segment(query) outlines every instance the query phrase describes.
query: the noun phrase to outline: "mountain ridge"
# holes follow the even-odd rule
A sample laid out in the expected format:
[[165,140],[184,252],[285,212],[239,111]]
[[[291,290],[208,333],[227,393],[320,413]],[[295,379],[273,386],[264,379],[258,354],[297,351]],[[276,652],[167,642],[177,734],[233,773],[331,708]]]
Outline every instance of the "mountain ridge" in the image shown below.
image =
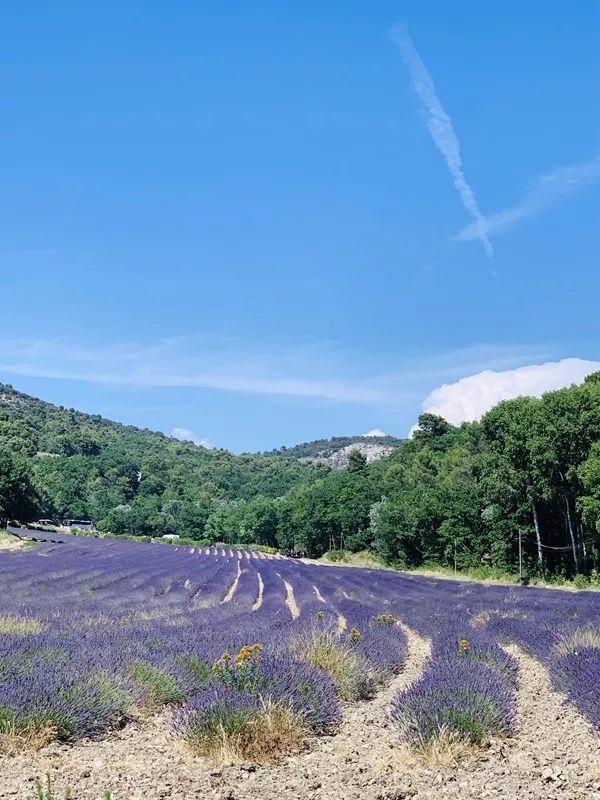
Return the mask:
[[156,436],[169,441],[177,442],[187,447],[202,451],[228,453],[235,457],[257,456],[280,457],[303,461],[313,461],[325,464],[333,462],[334,467],[340,466],[335,461],[335,454],[343,450],[347,454],[353,445],[363,453],[369,462],[389,454],[405,440],[389,435],[377,436],[370,433],[358,435],[335,436],[298,443],[289,447],[283,446],[271,450],[257,451],[248,451],[236,454],[226,448],[212,447],[197,444],[190,440],[183,440],[159,430],[155,430],[113,420],[102,415],[85,412],[50,402],[18,390],[10,384],[0,383],[0,408],[21,407],[45,409],[52,414],[52,410],[67,413],[83,424],[87,421],[91,421],[95,424],[137,433],[146,436]]

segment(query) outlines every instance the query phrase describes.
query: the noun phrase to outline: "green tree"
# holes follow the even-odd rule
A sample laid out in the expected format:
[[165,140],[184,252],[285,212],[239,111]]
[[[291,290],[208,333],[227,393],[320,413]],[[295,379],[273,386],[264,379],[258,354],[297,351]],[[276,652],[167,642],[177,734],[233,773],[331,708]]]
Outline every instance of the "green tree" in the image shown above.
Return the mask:
[[34,518],[37,506],[37,499],[31,481],[30,472],[24,459],[0,448],[0,525],[4,528],[8,519],[15,519],[28,521]]
[[277,539],[278,523],[279,519],[278,515],[277,502],[258,494],[245,505],[242,524],[245,542],[276,547],[278,543]]
[[418,422],[413,434],[413,439],[420,441],[427,441],[438,437],[443,436],[452,430],[452,426],[443,417],[428,412],[424,412],[418,418]]
[[357,448],[353,448],[348,455],[348,471],[352,473],[355,472],[362,472],[365,468],[367,464],[367,460],[363,453]]

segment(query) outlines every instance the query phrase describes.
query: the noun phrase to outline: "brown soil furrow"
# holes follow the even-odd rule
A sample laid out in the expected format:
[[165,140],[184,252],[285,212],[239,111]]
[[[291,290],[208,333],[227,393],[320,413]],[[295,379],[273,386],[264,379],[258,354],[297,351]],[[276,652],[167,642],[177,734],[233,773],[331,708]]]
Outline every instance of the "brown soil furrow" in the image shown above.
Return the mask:
[[224,603],[230,602],[233,598],[238,587],[239,581],[242,573],[241,566],[238,560],[237,565],[236,576],[234,580],[227,593],[221,602]]
[[261,607],[263,599],[264,589],[264,583],[261,575],[258,571],[256,572],[258,580],[258,595],[256,600],[252,607],[252,611],[257,611]]
[[300,610],[297,604],[295,597],[294,590],[292,584],[284,579],[283,581],[286,589],[286,595],[285,602],[288,608],[293,619],[299,618],[300,614]]

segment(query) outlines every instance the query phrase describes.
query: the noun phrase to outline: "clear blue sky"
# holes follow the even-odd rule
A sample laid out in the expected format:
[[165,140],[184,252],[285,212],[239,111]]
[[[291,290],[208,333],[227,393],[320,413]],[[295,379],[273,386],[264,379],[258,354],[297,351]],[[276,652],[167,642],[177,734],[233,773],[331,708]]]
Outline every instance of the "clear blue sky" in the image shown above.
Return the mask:
[[[3,322],[0,334],[0,379],[51,401],[168,432],[177,426],[231,450],[252,450],[376,428],[404,436],[432,389],[486,369],[505,370],[572,357],[593,360],[598,354],[600,155],[600,4],[535,0],[531,2],[275,2],[63,2],[5,3],[0,14],[0,67],[2,79],[0,258]],[[473,192],[487,232],[463,242],[454,237],[474,222],[449,171],[447,125],[436,145],[431,133],[433,93],[443,107],[462,149],[461,173]],[[389,35],[394,25],[407,25],[414,50],[398,42]],[[418,91],[425,68],[435,86]],[[483,238],[494,248],[487,256]]]

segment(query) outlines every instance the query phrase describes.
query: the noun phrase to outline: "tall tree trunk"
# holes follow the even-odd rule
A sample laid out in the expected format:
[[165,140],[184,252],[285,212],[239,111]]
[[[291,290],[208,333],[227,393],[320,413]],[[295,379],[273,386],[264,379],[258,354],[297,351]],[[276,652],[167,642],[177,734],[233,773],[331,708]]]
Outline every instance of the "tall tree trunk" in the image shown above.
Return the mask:
[[543,558],[542,549],[540,528],[538,515],[535,500],[532,500],[532,509],[536,536],[537,550],[538,562],[541,568],[543,566]]
[[575,569],[578,574],[579,571],[579,567],[576,544],[575,534],[572,523],[570,511],[569,500],[567,495],[565,495],[565,501],[566,517],[568,524],[568,528],[570,536],[573,556],[574,560]]
[[584,527],[582,523],[580,523],[579,528],[579,532],[581,544],[584,564],[587,563],[587,549],[585,539],[585,531]]

